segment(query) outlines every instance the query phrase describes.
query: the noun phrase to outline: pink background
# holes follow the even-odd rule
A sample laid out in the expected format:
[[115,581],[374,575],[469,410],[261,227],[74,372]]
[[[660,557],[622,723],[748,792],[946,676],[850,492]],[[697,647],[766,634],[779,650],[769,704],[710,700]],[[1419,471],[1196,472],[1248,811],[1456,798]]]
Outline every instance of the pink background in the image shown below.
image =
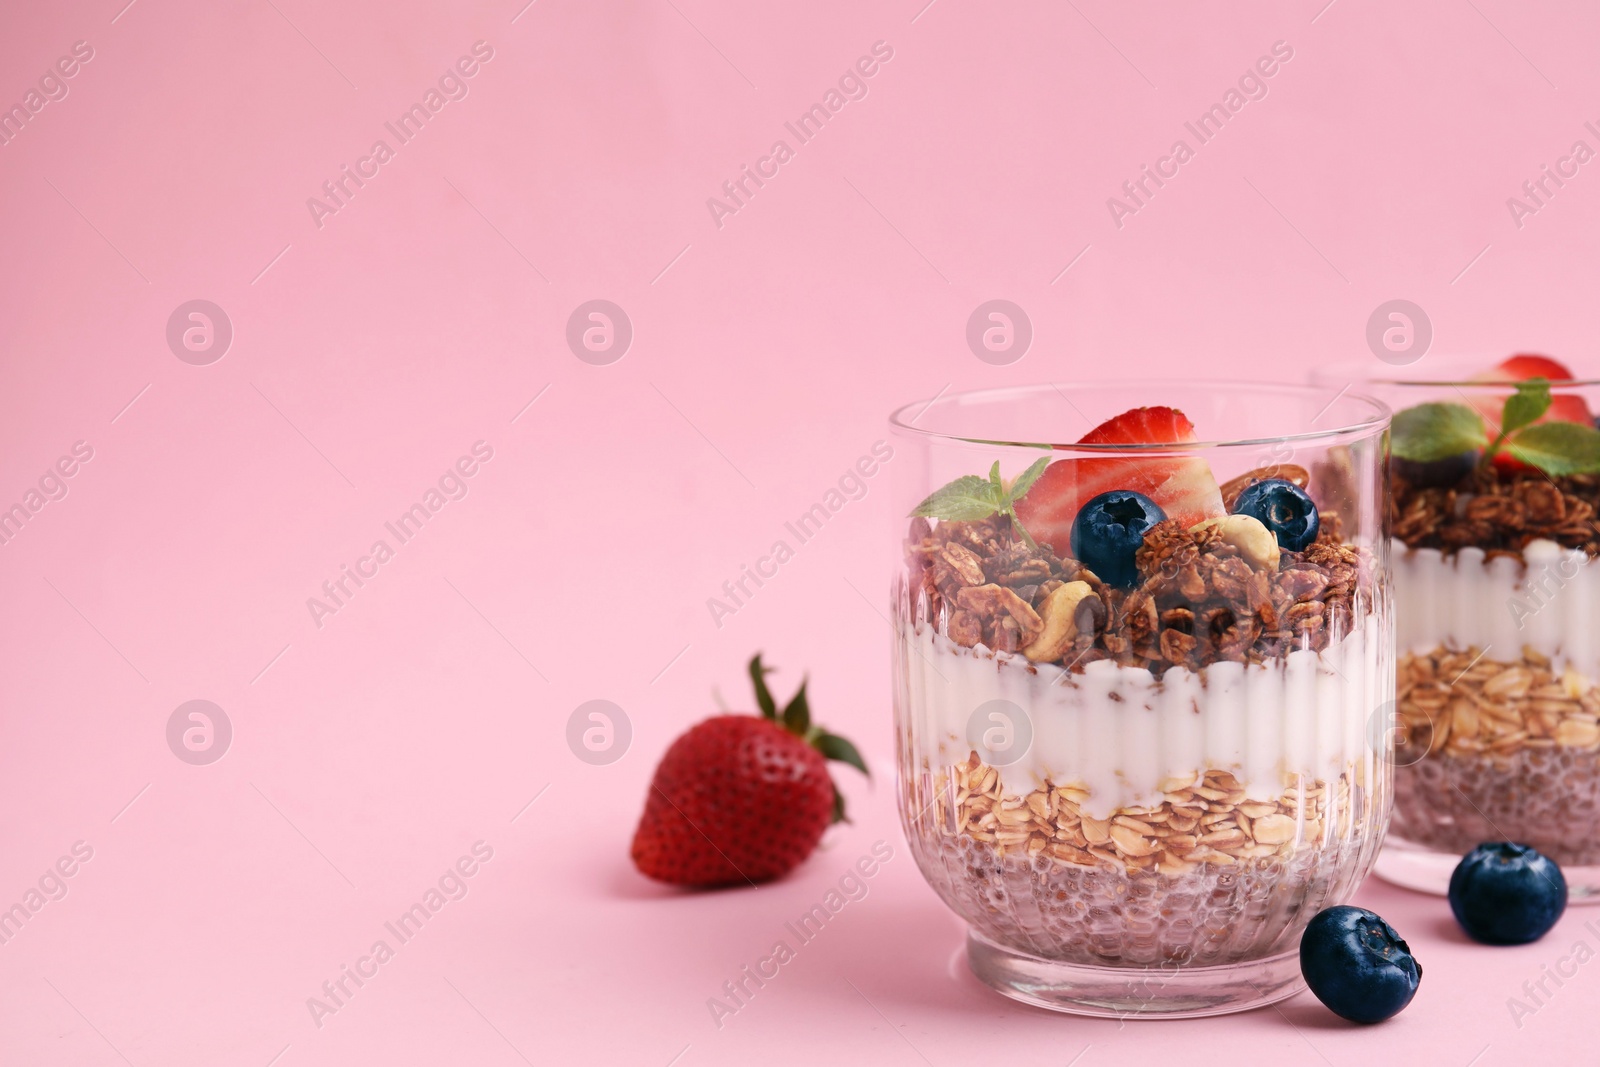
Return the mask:
[[[78,440],[94,454],[0,551],[5,739],[0,759],[0,906],[17,901],[79,840],[94,854],[0,951],[0,1062],[21,1064],[668,1063],[1096,1063],[1203,1049],[1232,1063],[1347,1061],[1380,1053],[1424,1063],[1515,1063],[1591,1045],[1600,964],[1585,968],[1518,1029],[1505,1001],[1590,934],[1575,913],[1541,944],[1496,951],[1465,945],[1440,901],[1370,884],[1360,895],[1411,939],[1428,972],[1414,1006],[1379,1031],[1347,1028],[1308,997],[1226,1021],[1118,1025],[1029,1011],[981,988],[960,968],[958,928],[912,868],[893,811],[886,635],[876,606],[890,509],[880,487],[848,507],[739,613],[716,628],[704,603],[880,438],[888,409],[943,390],[1122,373],[1301,380],[1316,363],[1366,357],[1366,318],[1383,300],[1415,300],[1434,322],[1434,350],[1541,348],[1594,371],[1596,162],[1518,228],[1505,202],[1600,120],[1595,17],[1588,5],[1497,0],[1169,5],[663,1],[325,5],[300,0],[10,3],[0,18],[0,103],[11,106],[81,39],[94,55],[0,152],[0,508],[19,502]],[[781,688],[809,669],[818,718],[858,740],[878,774],[874,787],[843,773],[856,819],[790,880],[754,891],[678,896],[637,877],[625,850],[656,757],[674,735],[714,710],[711,687],[745,705],[742,666],[757,648],[782,667]],[[896,849],[869,892],[719,1030],[705,1004],[879,838]],[[469,886],[319,1029],[305,1005],[479,839],[494,849]],[[1281,39],[1294,58],[1120,230],[1105,203]],[[306,603],[480,439],[494,459],[320,629]],[[719,229],[706,204],[880,39],[894,50],[866,88]],[[494,57],[320,229],[305,204],[481,39]],[[969,313],[991,297],[1016,301],[1033,321],[1033,347],[1010,367],[979,362],[963,339]],[[633,722],[632,750],[607,767],[580,763],[564,742],[568,713],[591,698],[616,701]],[[223,760],[192,767],[167,748],[167,718],[191,698],[217,702],[235,731]],[[567,317],[593,298],[624,307],[635,337],[619,363],[588,365],[566,346]],[[223,307],[235,336],[220,362],[182,363],[164,339],[173,309],[197,297]]]

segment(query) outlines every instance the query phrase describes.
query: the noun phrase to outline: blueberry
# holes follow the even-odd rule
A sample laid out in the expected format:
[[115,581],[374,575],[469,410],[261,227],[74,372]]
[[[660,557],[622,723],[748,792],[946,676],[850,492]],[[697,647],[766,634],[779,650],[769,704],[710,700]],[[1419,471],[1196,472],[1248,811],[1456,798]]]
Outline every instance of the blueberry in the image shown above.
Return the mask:
[[1392,471],[1413,487],[1422,488],[1451,487],[1459,484],[1469,476],[1477,465],[1479,455],[1478,451],[1469,451],[1434,461],[1416,461],[1394,457],[1391,461]]
[[1073,555],[1109,585],[1124,588],[1132,587],[1138,579],[1135,555],[1149,529],[1167,518],[1165,512],[1148,497],[1133,491],[1114,490],[1094,496],[1081,507],[1072,524],[1070,539]]
[[1321,1002],[1337,1015],[1354,1022],[1375,1024],[1403,1011],[1415,995],[1423,971],[1404,941],[1381,917],[1363,908],[1341,905],[1322,910],[1309,922],[1300,942],[1300,967],[1308,986]]
[[1448,894],[1451,907],[1459,926],[1473,939],[1486,944],[1513,945],[1534,942],[1550,930],[1565,910],[1568,895],[1565,878],[1556,863],[1529,846],[1511,843],[1484,843],[1465,856],[1457,866],[1450,879]]
[[1308,494],[1291,482],[1281,479],[1268,479],[1251,484],[1238,496],[1233,509],[1235,513],[1250,515],[1265,524],[1275,535],[1281,548],[1293,551],[1302,551],[1316,539],[1320,525],[1317,507]]

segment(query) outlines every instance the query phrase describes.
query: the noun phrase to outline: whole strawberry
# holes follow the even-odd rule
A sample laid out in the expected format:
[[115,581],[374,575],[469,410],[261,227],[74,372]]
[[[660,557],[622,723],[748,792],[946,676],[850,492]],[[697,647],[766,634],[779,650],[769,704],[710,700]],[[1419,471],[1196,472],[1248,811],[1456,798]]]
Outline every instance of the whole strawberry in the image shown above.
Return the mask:
[[830,823],[844,819],[844,802],[827,772],[826,759],[840,760],[869,773],[852,743],[811,724],[805,682],[780,714],[767,687],[759,653],[748,666],[761,715],[731,714],[707,719],[678,738],[668,749],[656,771],[630,853],[636,865],[646,876],[671,884],[704,888],[769,881],[783,876],[809,856]]

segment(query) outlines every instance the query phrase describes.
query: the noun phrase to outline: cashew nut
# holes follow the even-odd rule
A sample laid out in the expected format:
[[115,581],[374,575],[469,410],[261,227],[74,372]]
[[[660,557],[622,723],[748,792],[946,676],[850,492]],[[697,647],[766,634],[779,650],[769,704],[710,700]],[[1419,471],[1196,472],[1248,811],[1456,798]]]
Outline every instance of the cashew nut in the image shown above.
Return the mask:
[[1051,591],[1041,603],[1038,610],[1045,626],[1032,643],[1022,649],[1023,654],[1032,662],[1049,662],[1060,659],[1077,634],[1080,608],[1090,612],[1085,622],[1094,619],[1093,609],[1098,608],[1103,617],[1104,606],[1087,582],[1074,581],[1066,583]]
[[1221,541],[1238,549],[1245,560],[1258,569],[1277,570],[1280,558],[1280,549],[1275,535],[1259,520],[1246,514],[1231,514],[1216,519],[1208,520],[1192,528],[1191,533],[1213,526],[1219,530]]

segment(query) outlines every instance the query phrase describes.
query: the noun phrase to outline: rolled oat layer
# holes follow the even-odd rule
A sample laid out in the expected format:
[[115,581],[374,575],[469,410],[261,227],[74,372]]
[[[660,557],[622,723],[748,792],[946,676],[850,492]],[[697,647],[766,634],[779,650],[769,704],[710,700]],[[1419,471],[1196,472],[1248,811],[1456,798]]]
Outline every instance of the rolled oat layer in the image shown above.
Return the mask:
[[1212,964],[1259,958],[1291,946],[1311,914],[1350,893],[1362,852],[1378,845],[1367,832],[1377,797],[1366,788],[1355,766],[1332,781],[1291,775],[1280,795],[1269,801],[1250,800],[1231,772],[1212,770],[1164,782],[1161,803],[1120,809],[1104,820],[1081,810],[1088,793],[1073,786],[1008,789],[1004,769],[983,764],[975,751],[963,764],[926,771],[910,784],[908,834],[925,875],[945,899],[991,940],[1051,959],[1112,965]]
[[1559,671],[1547,656],[1528,646],[1515,661],[1491,659],[1482,648],[1451,649],[1441,646],[1428,654],[1404,654],[1399,659],[1397,706],[1401,736],[1396,752],[1396,803],[1391,832],[1409,841],[1450,852],[1464,852],[1484,841],[1508,839],[1530,844],[1564,864],[1600,864],[1600,688],[1570,668]]
[[[1244,788],[1229,771],[1213,770],[1163,782],[1164,801],[1155,806],[1121,808],[1108,819],[1095,818],[1079,809],[1090,794],[1077,786],[1038,788],[1024,794],[1006,792],[1001,769],[982,764],[974,751],[968,762],[952,768],[949,783],[955,788],[954,826],[945,820],[952,809],[939,808],[940,832],[958,832],[994,846],[1003,855],[1035,856],[1044,851],[1060,861],[1092,867],[1106,861],[1127,870],[1155,871],[1172,876],[1187,874],[1200,864],[1227,866],[1270,856],[1287,857],[1302,844],[1323,842],[1327,784],[1319,779],[1286,790],[1272,801],[1248,801]],[[1349,794],[1346,780],[1340,777],[1337,787]]]

